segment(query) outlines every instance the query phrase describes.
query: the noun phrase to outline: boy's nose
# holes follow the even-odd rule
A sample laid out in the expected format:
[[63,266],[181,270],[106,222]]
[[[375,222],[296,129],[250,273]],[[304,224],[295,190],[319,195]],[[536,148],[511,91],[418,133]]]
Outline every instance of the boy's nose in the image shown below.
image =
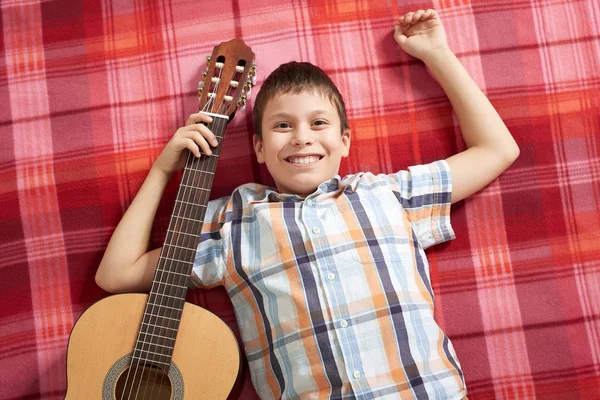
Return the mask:
[[291,143],[295,146],[305,146],[312,145],[314,142],[314,138],[304,130],[301,129],[298,131],[293,135]]

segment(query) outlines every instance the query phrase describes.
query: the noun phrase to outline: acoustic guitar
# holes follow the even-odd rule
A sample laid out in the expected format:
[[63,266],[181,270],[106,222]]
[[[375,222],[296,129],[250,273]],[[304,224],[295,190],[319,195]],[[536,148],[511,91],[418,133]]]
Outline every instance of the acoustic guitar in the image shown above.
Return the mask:
[[208,67],[198,88],[200,110],[210,115],[214,121],[207,125],[220,141],[210,157],[203,154],[198,158],[189,152],[167,232],[149,294],[128,293],[110,296],[95,303],[81,315],[71,331],[67,351],[67,400],[179,399],[226,399],[237,377],[240,361],[239,350],[235,336],[226,324],[211,312],[185,301],[194,259],[225,129],[239,106],[244,107],[252,85],[255,84],[256,67],[252,50],[238,38],[214,47],[212,56],[206,58]]

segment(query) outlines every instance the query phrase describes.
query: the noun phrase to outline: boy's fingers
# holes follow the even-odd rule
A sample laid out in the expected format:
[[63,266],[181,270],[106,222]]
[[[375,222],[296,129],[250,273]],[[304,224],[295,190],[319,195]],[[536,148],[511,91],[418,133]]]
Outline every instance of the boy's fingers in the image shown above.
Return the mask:
[[412,20],[415,22],[420,20],[423,15],[425,11],[423,10],[418,10],[413,16]]
[[193,125],[186,126],[186,131],[195,132],[197,132],[208,141],[212,142],[216,147],[217,143],[218,145],[217,138],[213,132],[206,126],[201,124],[191,124]]
[[189,126],[187,130],[190,131],[193,136],[201,138],[206,141],[210,141],[213,146],[217,146],[218,142],[216,136],[212,131],[205,126],[200,124],[194,124]]
[[208,115],[204,113],[200,112],[198,112],[190,115],[186,123],[186,125],[195,124],[202,122],[208,123],[212,122],[213,118]]
[[211,155],[212,151],[209,144],[207,142],[204,137],[197,133],[192,137],[185,138],[187,139],[189,145],[190,140],[193,144],[201,149],[204,154]]
[[[196,157],[200,157],[201,154],[199,149],[203,146],[197,144],[194,140],[190,138],[186,138],[186,145],[185,147],[191,151]],[[206,153],[205,149],[202,150]]]

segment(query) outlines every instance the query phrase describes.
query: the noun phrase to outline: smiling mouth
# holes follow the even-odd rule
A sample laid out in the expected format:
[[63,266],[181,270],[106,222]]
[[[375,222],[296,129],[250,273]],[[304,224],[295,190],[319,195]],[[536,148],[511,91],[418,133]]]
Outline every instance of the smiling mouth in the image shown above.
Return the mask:
[[287,158],[286,159],[287,162],[293,164],[312,164],[316,163],[321,160],[324,156],[311,155],[309,156],[291,156]]

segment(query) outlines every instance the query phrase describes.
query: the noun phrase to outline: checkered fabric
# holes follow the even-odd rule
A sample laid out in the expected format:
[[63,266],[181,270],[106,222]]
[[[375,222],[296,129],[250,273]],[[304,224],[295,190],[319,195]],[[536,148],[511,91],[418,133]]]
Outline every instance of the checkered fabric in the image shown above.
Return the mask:
[[[111,234],[165,143],[197,107],[195,88],[214,45],[240,36],[257,54],[258,84],[279,64],[292,60],[311,61],[329,73],[345,97],[353,138],[351,156],[342,163],[341,175],[361,171],[388,173],[448,157],[465,148],[448,99],[421,62],[403,53],[392,39],[392,23],[398,14],[421,8],[437,8],[442,18],[451,48],[495,106],[521,147],[521,156],[508,171],[478,194],[452,206],[452,222],[457,239],[427,250],[438,322],[454,343],[471,399],[600,399],[600,139],[600,5],[597,0],[508,2],[504,1],[283,0],[225,1],[5,1],[1,3],[0,70],[0,285],[0,399],[63,399],[66,387],[66,346],[72,325],[88,306],[107,295],[94,284],[95,272]],[[254,161],[251,147],[252,121],[250,113],[238,113],[227,130],[211,198],[229,195],[234,188],[246,182],[272,183],[265,169]],[[188,300],[214,311],[238,332],[229,299],[222,288],[190,291]],[[152,245],[161,246],[179,182],[174,177],[159,208]],[[230,398],[255,399],[245,359],[242,372]]]

